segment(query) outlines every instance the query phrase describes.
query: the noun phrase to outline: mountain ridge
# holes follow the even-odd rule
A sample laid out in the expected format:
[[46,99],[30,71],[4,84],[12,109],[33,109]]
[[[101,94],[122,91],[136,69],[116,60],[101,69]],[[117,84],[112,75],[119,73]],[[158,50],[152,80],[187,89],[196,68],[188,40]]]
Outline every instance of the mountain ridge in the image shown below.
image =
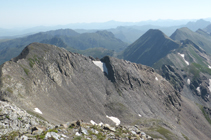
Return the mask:
[[181,29],[177,29],[170,37],[171,38],[174,40],[178,40],[178,41],[182,40],[189,39],[199,46],[203,48],[203,49],[209,53],[211,53],[211,46],[208,44],[211,44],[211,36],[205,36],[202,34],[200,34],[196,32],[194,32],[187,28],[179,28]]
[[[3,42],[0,43],[0,64],[10,59],[19,55],[26,45],[35,42],[51,43],[55,45],[63,45],[58,47],[64,47],[69,50],[72,51],[80,52],[80,50],[85,50],[87,49],[100,47],[108,50],[106,54],[112,54],[111,52],[112,50],[116,51],[120,51],[126,47],[126,43],[125,43],[118,39],[114,37],[115,36],[111,33],[106,31],[99,31],[96,33],[88,33],[80,34],[70,29],[60,29],[62,30],[58,30],[46,32],[41,32],[36,34],[21,38],[10,40]],[[81,51],[82,53],[85,51]]]
[[[152,128],[155,132],[157,127],[162,126],[172,132],[172,139],[184,139],[182,133],[191,138],[201,138],[206,139],[210,137],[209,131],[211,126],[207,124],[206,120],[197,105],[180,95],[178,91],[174,89],[172,85],[160,75],[156,73],[154,69],[140,64],[137,64],[107,56],[101,59],[101,61],[78,54],[70,52],[64,49],[52,45],[37,43],[32,43],[26,47],[18,57],[6,62],[0,66],[0,99],[6,101],[14,103],[25,110],[33,112],[36,108],[40,110],[42,114],[37,113],[42,117],[51,122],[57,123],[61,123],[78,119],[82,119],[86,122],[93,120],[97,122],[112,123],[105,115],[113,116],[121,120],[121,124],[129,124],[134,123],[138,125],[144,124],[143,129],[152,134],[156,134],[149,130]],[[93,61],[98,61],[106,66],[108,73],[102,71],[99,67],[95,65]],[[151,125],[153,122],[156,126]],[[192,123],[193,121],[198,123]]]

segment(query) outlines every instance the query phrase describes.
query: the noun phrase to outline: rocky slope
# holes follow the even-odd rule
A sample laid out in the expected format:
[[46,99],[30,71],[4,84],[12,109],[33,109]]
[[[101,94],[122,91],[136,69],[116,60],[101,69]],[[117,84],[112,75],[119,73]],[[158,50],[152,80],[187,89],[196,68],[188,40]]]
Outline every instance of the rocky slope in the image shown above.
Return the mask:
[[29,112],[33,112],[50,122],[55,124],[69,122],[80,119],[86,122],[94,121],[98,123],[102,122],[114,125],[120,125],[137,124],[140,129],[153,137],[161,137],[164,139],[184,139],[187,137],[190,139],[208,139],[211,137],[210,133],[211,127],[208,123],[199,107],[194,103],[181,95],[175,90],[171,84],[155,72],[153,68],[106,56],[99,61],[82,55],[69,52],[62,48],[47,44],[33,43],[26,47],[19,56],[1,65],[0,72],[0,100],[7,101],[15,104],[21,108]]
[[53,128],[53,125],[52,125],[46,121],[41,118],[36,117],[36,114],[32,112],[30,112],[31,114],[28,113],[24,110],[19,108],[14,104],[8,102],[0,101],[0,136],[10,133],[18,131],[20,134],[27,133],[31,133],[33,128],[33,126],[37,126],[41,125],[48,129]]

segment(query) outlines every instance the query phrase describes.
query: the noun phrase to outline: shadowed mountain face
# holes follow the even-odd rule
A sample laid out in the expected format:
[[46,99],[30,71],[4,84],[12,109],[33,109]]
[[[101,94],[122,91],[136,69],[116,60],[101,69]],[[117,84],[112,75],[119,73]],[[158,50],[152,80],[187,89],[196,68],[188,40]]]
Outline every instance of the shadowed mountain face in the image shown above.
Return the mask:
[[171,36],[171,39],[181,41],[179,40],[183,40],[188,39],[192,41],[197,45],[204,49],[207,53],[211,53],[211,36],[202,34],[199,29],[198,32],[194,32],[192,31],[187,28],[179,28],[181,29],[177,29]]
[[[26,47],[19,56],[1,65],[0,72],[0,99],[6,101],[12,102],[28,111],[32,111],[38,108],[42,113],[40,115],[50,122],[58,123],[80,119],[87,121],[93,120],[98,123],[101,121],[105,123],[110,121],[105,115],[118,117],[122,124],[136,124],[140,125],[144,123],[144,127],[151,126],[153,120],[172,131],[172,139],[184,139],[182,133],[192,139],[197,138],[207,139],[211,136],[210,131],[211,127],[207,122],[199,108],[193,103],[181,95],[163,78],[151,68],[146,66],[110,57],[105,57],[96,63],[94,59],[77,54],[71,53],[64,49],[51,45],[37,43],[33,43]],[[98,67],[102,64],[101,68]]]
[[152,66],[155,62],[164,57],[171,51],[178,48],[179,47],[179,43],[177,43],[168,37],[163,33],[160,31],[151,29],[148,31],[136,41],[127,48],[124,52],[122,56],[123,58],[132,62],[140,63],[145,65]]

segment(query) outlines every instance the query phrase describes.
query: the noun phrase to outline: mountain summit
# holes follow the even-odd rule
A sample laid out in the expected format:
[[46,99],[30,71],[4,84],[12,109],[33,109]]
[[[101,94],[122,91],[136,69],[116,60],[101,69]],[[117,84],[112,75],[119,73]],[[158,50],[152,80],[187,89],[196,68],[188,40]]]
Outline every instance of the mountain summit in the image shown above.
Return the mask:
[[173,50],[179,47],[179,44],[167,36],[162,32],[159,30],[154,29],[150,29],[142,36],[132,44],[125,50],[123,54],[123,58],[132,62],[140,63],[145,65],[152,66],[155,62],[164,57],[172,50]]

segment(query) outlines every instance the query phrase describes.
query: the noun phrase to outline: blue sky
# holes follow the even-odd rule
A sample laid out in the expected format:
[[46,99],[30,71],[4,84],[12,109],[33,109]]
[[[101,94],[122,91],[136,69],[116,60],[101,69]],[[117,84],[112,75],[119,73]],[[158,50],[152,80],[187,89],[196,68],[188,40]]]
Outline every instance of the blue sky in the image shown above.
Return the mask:
[[28,26],[28,27],[44,25],[45,26],[59,25],[63,25],[71,23],[77,23],[104,22],[112,20],[127,22],[134,22],[150,20],[167,19],[195,19],[206,18],[211,17],[211,7],[210,9],[211,1],[209,0],[145,0],[0,0],[0,28],[6,28],[21,27]]

